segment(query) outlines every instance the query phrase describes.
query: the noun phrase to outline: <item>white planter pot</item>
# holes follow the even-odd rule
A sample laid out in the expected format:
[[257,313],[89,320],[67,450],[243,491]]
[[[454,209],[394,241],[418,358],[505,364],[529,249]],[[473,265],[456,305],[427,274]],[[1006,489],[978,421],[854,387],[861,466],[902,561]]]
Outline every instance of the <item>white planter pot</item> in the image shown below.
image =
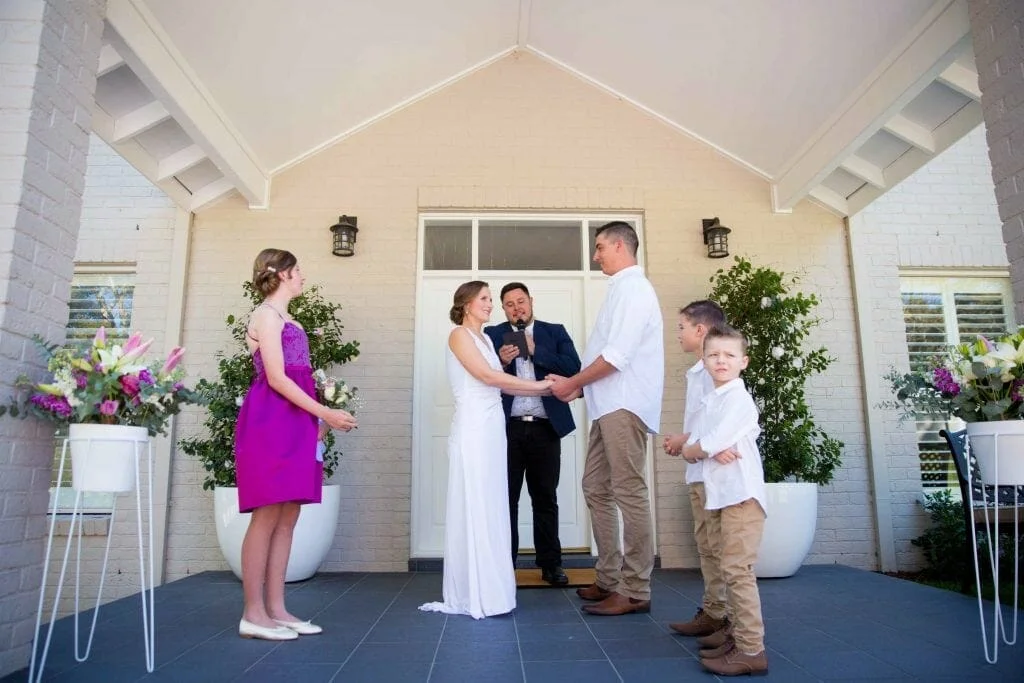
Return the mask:
[[69,424],[68,445],[71,453],[72,487],[79,491],[108,492],[122,492],[134,490],[137,476],[136,457],[146,457],[150,437],[145,427],[96,424]]
[[982,483],[986,485],[1024,485],[1024,420],[1006,420],[1004,421],[976,422],[967,424],[966,428],[970,452],[976,457]]
[[[340,508],[340,485],[323,485],[322,503],[303,505],[293,536],[293,540],[286,573],[286,582],[302,581],[313,576],[326,557],[334,539]],[[215,522],[218,540],[221,550],[233,573],[241,580],[241,546],[251,518],[251,513],[239,513],[237,487],[217,487],[214,491]]]
[[812,483],[768,483],[766,487],[766,499],[767,515],[757,562],[753,571],[758,578],[778,578],[792,576],[800,568],[813,543],[816,527],[818,486]]

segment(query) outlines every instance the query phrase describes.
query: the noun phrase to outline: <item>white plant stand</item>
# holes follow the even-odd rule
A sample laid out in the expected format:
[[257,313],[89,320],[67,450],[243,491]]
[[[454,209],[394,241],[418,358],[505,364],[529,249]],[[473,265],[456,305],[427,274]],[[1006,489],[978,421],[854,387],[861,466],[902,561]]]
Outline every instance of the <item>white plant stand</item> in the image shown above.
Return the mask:
[[[123,446],[127,440],[133,443],[135,472],[133,488],[136,496],[140,587],[144,651],[147,672],[154,671],[155,645],[154,590],[155,574],[153,547],[153,490],[152,473],[153,459],[151,438],[141,442],[132,437],[113,435],[101,438],[64,438],[58,475],[58,486],[54,496],[40,590],[29,675],[29,683],[39,683],[42,679],[44,668],[50,645],[76,527],[78,534],[75,558],[74,654],[76,662],[84,662],[89,658],[101,602],[116,512],[116,494],[111,507],[111,519],[92,619],[84,651],[80,653],[79,617],[82,523],[82,490],[75,489],[75,498],[62,565],[41,655],[36,661],[47,586],[47,580],[53,543],[58,504],[70,442],[85,442],[89,451],[113,443]],[[148,524],[144,534],[141,474],[141,462],[144,457],[147,463],[146,504]],[[148,590],[145,557],[148,540]]]
[[[997,662],[1000,641],[1007,645],[1014,645],[1017,639],[1019,592],[1019,539],[1020,535],[1018,507],[1024,505],[1024,501],[1018,498],[1017,486],[1023,484],[1015,474],[1005,481],[999,477],[999,439],[995,439],[990,478],[998,487],[993,491],[994,505],[984,504],[985,529],[988,556],[994,592],[994,604],[992,616],[991,635],[986,629],[985,607],[982,594],[980,562],[977,550],[977,535],[976,524],[970,525],[974,551],[973,555],[980,625],[986,662],[993,665]],[[1014,597],[1012,609],[1012,626],[1008,635],[1000,598],[1000,558],[999,535],[1000,510],[998,486],[1014,486],[1014,508],[1003,506],[1002,510],[1013,509],[1013,575]],[[966,468],[968,476],[968,492],[973,491],[973,468],[971,464],[971,441],[969,433],[965,445]]]

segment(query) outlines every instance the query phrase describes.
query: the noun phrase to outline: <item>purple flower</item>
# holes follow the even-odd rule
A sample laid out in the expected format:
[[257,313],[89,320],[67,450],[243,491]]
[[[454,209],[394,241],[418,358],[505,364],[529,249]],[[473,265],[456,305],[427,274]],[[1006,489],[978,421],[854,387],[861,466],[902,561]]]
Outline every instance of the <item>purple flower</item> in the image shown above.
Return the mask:
[[175,382],[172,387],[172,392],[177,392],[183,389],[184,388],[184,384],[183,383],[179,381],[180,382]]
[[81,371],[75,371],[74,374],[74,378],[78,389],[85,389],[88,383],[88,378],[85,372]]
[[143,368],[139,373],[138,377],[141,382],[146,384],[151,385],[155,383],[155,379],[151,372],[148,368]]
[[48,394],[35,394],[29,399],[32,404],[42,409],[50,412],[62,418],[67,418],[71,416],[73,411],[66,398],[62,396],[56,396]]
[[1012,383],[1011,388],[1010,397],[1012,401],[1016,402],[1024,400],[1024,395],[1021,394],[1021,387],[1024,386],[1024,379],[1017,379]]
[[115,415],[118,409],[119,405],[118,401],[108,399],[101,402],[99,406],[99,412],[105,416],[111,416]]
[[956,396],[960,393],[961,389],[960,385],[956,382],[947,368],[943,367],[934,368],[933,375],[933,383],[938,391],[950,397]]
[[122,389],[127,396],[134,397],[138,395],[140,388],[140,377],[135,375],[127,374],[121,376],[119,379]]

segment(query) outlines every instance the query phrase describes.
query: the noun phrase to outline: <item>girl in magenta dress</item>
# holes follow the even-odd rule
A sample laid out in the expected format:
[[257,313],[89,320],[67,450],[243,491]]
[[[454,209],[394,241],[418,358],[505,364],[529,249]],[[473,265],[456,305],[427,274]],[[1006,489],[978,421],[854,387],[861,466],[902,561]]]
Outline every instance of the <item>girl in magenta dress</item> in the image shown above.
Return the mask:
[[265,249],[255,258],[252,283],[265,299],[252,313],[246,341],[253,358],[256,376],[242,403],[236,428],[235,451],[239,505],[241,512],[253,512],[242,547],[242,571],[244,608],[238,631],[242,637],[292,641],[300,635],[321,634],[322,628],[289,613],[284,604],[284,585],[293,532],[302,504],[321,502],[322,464],[317,458],[318,419],[323,427],[348,431],[357,425],[351,413],[327,407],[317,403],[310,359],[308,339],[302,327],[288,316],[288,302],[301,294],[304,280],[294,255],[285,250]]

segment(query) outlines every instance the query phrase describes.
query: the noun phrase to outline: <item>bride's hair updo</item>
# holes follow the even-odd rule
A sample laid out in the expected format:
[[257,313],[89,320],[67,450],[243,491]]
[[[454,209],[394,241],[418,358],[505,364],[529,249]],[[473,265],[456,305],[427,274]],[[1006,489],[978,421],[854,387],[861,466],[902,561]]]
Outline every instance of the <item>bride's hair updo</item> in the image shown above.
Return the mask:
[[253,265],[253,275],[252,282],[255,288],[265,297],[274,292],[280,284],[279,275],[295,267],[297,259],[291,252],[279,249],[268,248],[261,251],[256,258]]
[[450,319],[454,324],[458,325],[462,324],[465,313],[465,308],[469,303],[475,299],[482,289],[489,286],[487,282],[481,281],[471,281],[462,284],[457,289],[453,298],[453,305],[450,310]]

